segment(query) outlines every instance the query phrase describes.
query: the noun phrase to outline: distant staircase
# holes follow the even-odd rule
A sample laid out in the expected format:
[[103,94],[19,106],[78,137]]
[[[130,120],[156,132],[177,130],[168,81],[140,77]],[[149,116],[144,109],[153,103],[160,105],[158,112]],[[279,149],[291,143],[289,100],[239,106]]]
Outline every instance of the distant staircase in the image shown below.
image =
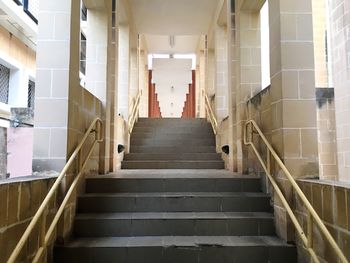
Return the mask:
[[216,151],[215,137],[209,123],[204,119],[166,119],[141,119],[136,123],[131,136],[130,154],[127,154],[122,164],[122,169],[224,169],[224,163],[220,155]]

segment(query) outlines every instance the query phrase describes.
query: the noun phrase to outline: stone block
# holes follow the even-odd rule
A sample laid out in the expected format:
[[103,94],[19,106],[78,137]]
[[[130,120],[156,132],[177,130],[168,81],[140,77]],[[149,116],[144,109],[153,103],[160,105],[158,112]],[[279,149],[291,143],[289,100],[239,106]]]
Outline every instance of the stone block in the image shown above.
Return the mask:
[[8,204],[8,225],[11,225],[17,222],[18,222],[19,218],[17,217],[19,216],[18,213],[20,189],[20,184],[18,183],[9,184]]
[[20,185],[20,191],[19,210],[19,220],[21,221],[27,219],[32,216],[31,201],[32,201],[31,194],[31,183],[29,182],[22,182]]
[[8,225],[8,199],[9,185],[7,184],[0,184],[0,228],[1,228]]
[[335,190],[335,208],[335,222],[337,226],[345,229],[349,229],[347,227],[348,223],[347,216],[346,195],[346,190],[343,188],[337,187]]

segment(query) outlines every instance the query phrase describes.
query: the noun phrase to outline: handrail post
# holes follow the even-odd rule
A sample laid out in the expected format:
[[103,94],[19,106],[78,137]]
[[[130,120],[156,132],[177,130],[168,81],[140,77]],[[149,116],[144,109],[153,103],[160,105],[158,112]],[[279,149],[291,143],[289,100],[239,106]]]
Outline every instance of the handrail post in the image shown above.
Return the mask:
[[266,151],[267,157],[267,170],[270,175],[271,175],[271,154],[269,149],[267,146],[267,153]]
[[81,149],[78,154],[78,161],[77,159],[78,163],[78,171],[77,171],[78,173],[81,172],[83,164],[83,155]]
[[46,207],[42,215],[41,225],[39,239],[40,237],[39,242],[39,247],[44,247],[42,248],[46,247],[45,239],[46,233],[46,221],[48,212],[48,208]]
[[312,248],[313,246],[313,218],[311,213],[309,210],[308,214],[307,223],[307,246],[308,248]]

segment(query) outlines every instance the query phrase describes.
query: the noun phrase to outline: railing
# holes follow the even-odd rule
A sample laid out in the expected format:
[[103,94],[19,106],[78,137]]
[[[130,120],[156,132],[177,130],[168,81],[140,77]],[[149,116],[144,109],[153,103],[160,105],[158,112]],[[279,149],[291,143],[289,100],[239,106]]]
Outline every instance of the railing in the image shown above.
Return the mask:
[[142,90],[140,90],[136,98],[132,111],[131,115],[130,115],[128,124],[129,130],[129,134],[131,134],[134,127],[134,125],[138,117],[139,113],[139,108],[142,94]]
[[205,91],[206,90],[202,90],[203,95],[205,102],[205,106],[206,112],[213,129],[214,133],[217,134],[218,123],[215,115],[213,111],[211,106],[210,101]]
[[[318,263],[320,262],[313,248],[313,228],[314,222],[331,246],[341,263],[348,263],[348,261],[332,236],[306,197],[290,173],[264,135],[254,120],[250,120],[246,122],[244,129],[244,144],[252,147],[252,148],[263,168],[270,182],[281,201],[292,221],[305,247],[311,256],[314,263]],[[272,175],[271,166],[271,157],[273,157],[275,161],[285,174],[292,186],[294,190],[306,208],[308,213],[307,233],[305,233],[289,204]],[[256,131],[266,146],[267,152],[266,164],[255,146],[253,142],[253,135]],[[249,142],[247,136],[248,134],[248,127],[250,127],[250,139]]]
[[[102,121],[97,117],[91,124],[80,143],[74,151],[50,190],[37,211],[15,248],[7,262],[10,263],[18,262],[18,258],[22,250],[36,226],[40,225],[39,244],[40,246],[32,262],[40,262],[40,260],[45,254],[47,247],[51,239],[59,221],[70,198],[83,174],[83,171],[97,143],[101,143],[103,140]],[[47,231],[46,230],[46,218],[48,211],[48,207],[50,202],[54,196],[69,169],[74,163],[76,158],[78,162],[78,172],[66,194],[52,222]],[[83,161],[83,154],[87,151],[81,151],[91,133],[95,134],[94,142],[92,144]]]

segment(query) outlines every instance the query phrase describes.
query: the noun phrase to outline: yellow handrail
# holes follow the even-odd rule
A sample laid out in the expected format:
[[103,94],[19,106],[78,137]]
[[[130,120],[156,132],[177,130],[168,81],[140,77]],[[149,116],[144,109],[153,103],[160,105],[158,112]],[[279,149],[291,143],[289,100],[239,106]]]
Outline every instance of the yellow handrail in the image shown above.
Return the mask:
[[206,90],[202,90],[203,95],[205,102],[205,108],[213,129],[214,133],[217,134],[218,124],[216,117],[213,111],[208,97],[205,91]]
[[[33,231],[38,224],[41,223],[40,234],[40,246],[32,262],[39,262],[41,258],[45,253],[48,244],[56,228],[58,222],[62,215],[67,204],[79,181],[83,174],[83,171],[97,143],[101,143],[103,140],[103,133],[102,128],[103,124],[100,118],[96,118],[91,124],[81,141],[72,154],[45,198],[26,229],[7,262],[12,263],[17,262],[18,257]],[[78,158],[78,173],[66,194],[52,222],[47,231],[46,230],[46,217],[48,210],[49,203],[54,196],[66,174],[76,158]],[[82,149],[89,136],[91,133],[95,133],[94,141],[83,161],[83,153]]]
[[[263,168],[275,191],[288,213],[300,237],[311,256],[314,263],[318,263],[320,262],[313,248],[313,227],[314,221],[331,246],[341,263],[349,263],[336,242],[304,194],[291,174],[283,163],[254,120],[250,120],[246,122],[244,129],[244,144],[252,147],[252,148]],[[271,155],[278,165],[283,171],[297,194],[302,201],[308,212],[308,218],[307,231],[306,235],[303,229],[275,180],[271,173]],[[257,132],[267,148],[267,159],[266,164],[252,141],[253,133],[253,128]],[[247,139],[248,129],[249,125],[251,127],[250,140]]]
[[131,134],[134,127],[135,122],[138,117],[140,103],[142,94],[142,90],[140,90],[136,98],[131,115],[130,115],[128,124],[129,130],[129,134]]

